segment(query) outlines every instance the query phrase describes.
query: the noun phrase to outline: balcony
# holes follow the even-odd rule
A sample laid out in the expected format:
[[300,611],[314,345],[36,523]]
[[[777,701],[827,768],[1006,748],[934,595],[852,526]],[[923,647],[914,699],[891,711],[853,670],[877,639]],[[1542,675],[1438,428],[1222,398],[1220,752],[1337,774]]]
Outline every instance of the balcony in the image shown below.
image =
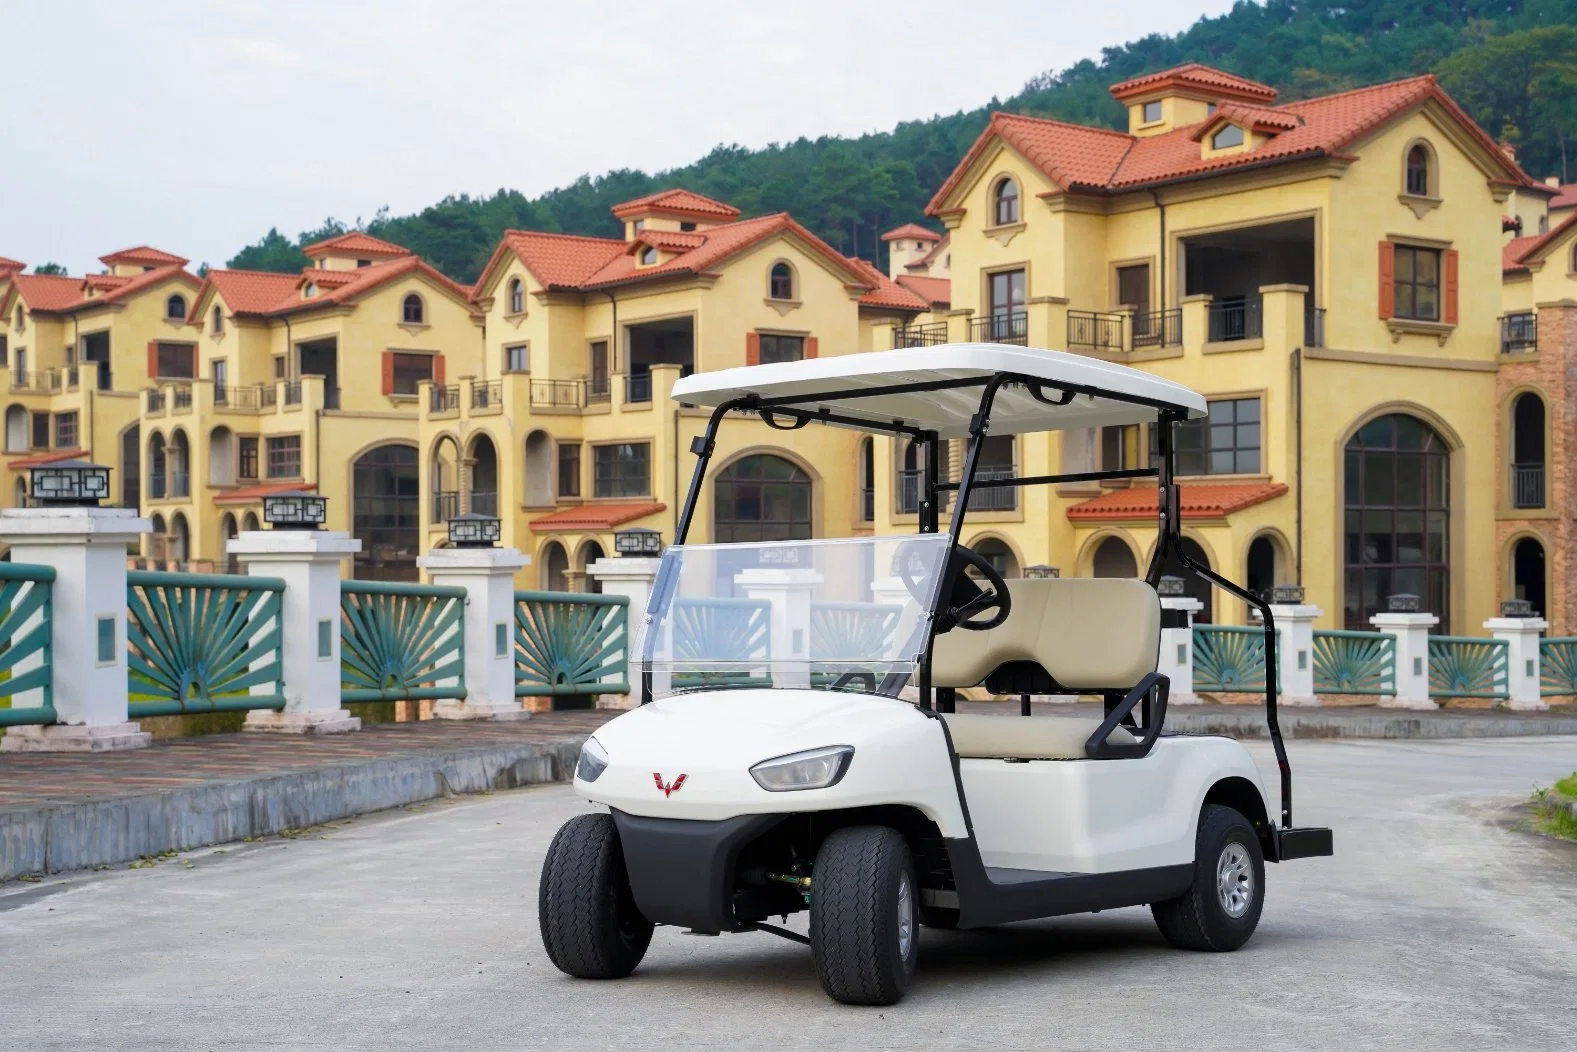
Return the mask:
[[1263,339],[1263,321],[1260,301],[1237,298],[1211,303],[1208,312],[1207,342],[1220,343]]
[[503,386],[501,381],[479,381],[472,384],[470,405],[473,410],[501,410],[503,405]]
[[1513,354],[1531,352],[1537,350],[1537,315],[1531,311],[1504,314],[1500,319],[1500,350],[1502,354]]
[[584,383],[579,380],[548,380],[532,379],[531,383],[530,403],[533,408],[555,408],[578,409],[584,405]]
[[[967,509],[972,512],[987,511],[1011,511],[1017,508],[1018,488],[1005,486],[976,489],[971,491]],[[1015,477],[1014,469],[1010,467],[982,468],[976,469],[976,482],[1009,480]]]
[[164,392],[157,388],[149,388],[145,393],[146,412],[151,414],[164,412],[165,407],[165,399]]
[[432,493],[432,500],[431,521],[435,524],[446,523],[459,515],[459,492],[452,490],[437,490]]
[[944,344],[948,341],[947,322],[940,322],[894,327],[892,335],[892,349],[934,346]]
[[1542,463],[1512,464],[1512,504],[1515,509],[1536,509],[1545,507],[1545,468]]
[[585,401],[587,405],[598,404],[607,404],[611,402],[611,380],[609,376],[604,375],[600,376],[592,376],[585,381]]
[[284,387],[284,404],[287,406],[299,406],[302,402],[302,391],[301,380],[287,382]]
[[624,400],[626,404],[639,403],[648,403],[652,401],[652,395],[651,372],[632,373],[625,376],[625,396]]
[[1304,342],[1307,347],[1321,348],[1325,347],[1325,324],[1326,308],[1314,308],[1305,315],[1305,333]]
[[191,386],[180,386],[174,388],[172,394],[172,407],[174,411],[191,410],[193,393]]
[[1078,348],[1093,350],[1120,352],[1124,350],[1124,315],[1117,313],[1106,313],[1090,311],[1068,310],[1067,315],[1067,344],[1070,349]]
[[429,412],[434,413],[452,412],[457,410],[459,406],[460,396],[458,385],[435,385],[431,388]]
[[921,472],[917,470],[901,470],[897,473],[896,502],[896,509],[899,514],[917,514],[919,505],[921,486],[920,482]]
[[1164,310],[1137,312],[1133,315],[1132,349],[1136,350],[1178,346],[1182,345],[1182,313],[1179,307]]
[[494,491],[482,491],[474,490],[469,492],[469,509],[471,513],[494,517],[498,517],[498,493]]
[[982,318],[971,319],[969,327],[971,342],[988,342],[1021,346],[1028,346],[1028,315],[1026,311],[996,312]]

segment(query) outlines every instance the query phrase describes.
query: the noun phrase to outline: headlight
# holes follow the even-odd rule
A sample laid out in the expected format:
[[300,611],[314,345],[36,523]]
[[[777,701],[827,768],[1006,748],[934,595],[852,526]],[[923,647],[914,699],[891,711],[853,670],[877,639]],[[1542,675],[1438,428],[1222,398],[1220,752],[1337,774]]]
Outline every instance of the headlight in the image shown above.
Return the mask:
[[581,749],[575,772],[576,778],[588,782],[594,782],[607,768],[609,759],[605,750],[593,736],[586,740]]
[[836,784],[846,773],[855,750],[852,746],[840,745],[820,748],[765,760],[750,768],[751,775],[763,789],[775,792],[828,788]]

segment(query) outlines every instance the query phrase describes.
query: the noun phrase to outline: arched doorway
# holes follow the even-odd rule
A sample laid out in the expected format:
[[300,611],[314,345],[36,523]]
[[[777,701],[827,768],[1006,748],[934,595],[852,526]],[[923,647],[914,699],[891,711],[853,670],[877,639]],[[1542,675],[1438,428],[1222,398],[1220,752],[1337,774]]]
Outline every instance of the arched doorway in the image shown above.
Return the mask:
[[1537,538],[1523,537],[1516,541],[1513,547],[1511,561],[1513,592],[1513,598],[1528,600],[1536,614],[1548,617],[1546,582],[1546,556],[1544,546]]
[[539,578],[542,589],[552,591],[568,591],[569,558],[562,544],[556,541],[549,541],[543,547],[541,553]]
[[5,410],[5,448],[7,452],[20,453],[28,451],[30,438],[29,433],[29,414],[25,407],[14,403]]
[[720,472],[714,484],[714,543],[810,539],[812,535],[812,484],[809,475],[788,459],[770,454],[752,454],[740,458]]
[[26,507],[28,502],[27,481],[26,477],[19,474],[15,480],[14,493],[14,507],[19,508]]
[[150,533],[144,536],[145,545],[144,550],[147,558],[157,561],[161,561],[167,557],[168,533],[166,522],[162,515],[155,513],[150,519],[151,529]]
[[[554,486],[553,441],[545,431],[538,430],[530,433],[525,440],[524,458],[526,505],[533,507],[545,507],[554,503]],[[579,496],[579,479],[576,475],[573,486],[567,489],[561,482],[559,492],[569,495]],[[575,466],[578,472],[578,458]]]
[[150,483],[149,494],[152,499],[163,499],[166,495],[167,476],[166,471],[166,448],[164,436],[156,431],[150,439],[149,444],[148,462]]
[[190,448],[189,441],[184,430],[178,429],[173,432],[168,449],[169,495],[173,498],[184,498],[190,496]]
[[177,570],[185,570],[190,556],[190,532],[187,520],[183,513],[177,511],[170,521],[170,536],[167,554],[167,558],[175,563]]
[[211,431],[209,443],[209,484],[217,486],[228,485],[235,482],[236,474],[236,459],[233,433],[229,427],[220,424]]
[[[1213,588],[1209,583],[1191,572],[1174,554],[1169,553],[1162,567],[1162,574],[1181,578],[1184,582],[1185,594],[1201,603],[1201,609],[1193,615],[1195,623],[1213,623]],[[1187,535],[1180,538],[1180,545],[1184,554],[1196,564],[1213,569],[1211,560],[1202,545]]]
[[472,513],[495,517],[499,515],[498,472],[498,458],[493,441],[485,434],[478,434],[472,441],[468,459],[470,463],[468,509]]
[[451,435],[443,435],[433,444],[429,459],[429,483],[431,494],[431,504],[429,510],[429,522],[435,526],[441,526],[459,514],[459,452],[456,440]]
[[874,521],[875,489],[874,438],[866,437],[859,442],[860,478],[859,513],[859,520],[865,522]]
[[121,503],[123,507],[138,509],[140,505],[141,452],[140,425],[133,424],[121,434],[120,449],[120,463]]
[[247,532],[254,532],[260,530],[260,524],[258,516],[255,512],[247,511],[243,518],[243,529]]
[[225,573],[240,573],[240,568],[239,560],[230,553],[228,542],[238,536],[239,529],[235,515],[228,512],[222,516],[220,523],[220,550],[223,555]]
[[1277,582],[1277,564],[1275,543],[1269,536],[1261,535],[1252,539],[1247,553],[1246,566],[1246,589],[1256,594],[1262,594]]
[[1010,547],[1003,541],[997,538],[984,538],[971,545],[973,551],[987,559],[998,573],[1007,579],[1020,578],[1022,575],[1018,560]]
[[1348,441],[1344,456],[1344,621],[1347,629],[1368,630],[1370,616],[1387,608],[1387,597],[1394,594],[1418,595],[1421,609],[1440,617],[1439,634],[1450,634],[1449,573],[1449,450],[1444,440],[1425,422],[1407,414],[1389,414],[1368,422]]
[[1094,553],[1092,561],[1092,573],[1093,577],[1134,578],[1138,576],[1138,567],[1135,555],[1131,547],[1122,539],[1116,536],[1108,536],[1100,542]]
[[588,540],[581,545],[577,552],[577,569],[583,574],[581,588],[583,592],[594,593],[601,593],[602,589],[600,581],[588,572],[590,566],[598,560],[605,557],[604,551],[600,544],[592,540]]
[[1511,495],[1512,507],[1520,509],[1545,508],[1546,470],[1545,443],[1545,403],[1537,393],[1525,392],[1515,398],[1512,406]]
[[355,555],[354,576],[363,579],[413,581],[417,579],[416,559],[420,546],[419,465],[417,449],[406,445],[389,444],[373,448],[355,460],[352,471],[353,492],[352,535],[362,541],[362,550]]

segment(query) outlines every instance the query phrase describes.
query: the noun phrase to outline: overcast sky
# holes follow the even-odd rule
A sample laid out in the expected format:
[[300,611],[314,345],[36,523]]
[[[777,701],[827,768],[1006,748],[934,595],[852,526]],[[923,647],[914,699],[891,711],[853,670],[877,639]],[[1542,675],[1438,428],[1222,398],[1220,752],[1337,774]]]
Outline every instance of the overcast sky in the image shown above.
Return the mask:
[[1031,77],[1150,32],[1174,32],[1231,6],[1229,0],[1087,2],[915,0],[748,0],[636,2],[501,0],[234,0],[203,3],[0,0],[9,99],[0,116],[0,254],[35,264],[56,260],[75,274],[101,269],[99,254],[144,242],[216,266],[275,224],[290,237],[331,215],[351,223],[385,205],[403,215],[451,194],[513,187],[531,195],[613,167],[660,169],[689,163],[720,142],[752,146],[823,134],[858,134],[1012,95]]

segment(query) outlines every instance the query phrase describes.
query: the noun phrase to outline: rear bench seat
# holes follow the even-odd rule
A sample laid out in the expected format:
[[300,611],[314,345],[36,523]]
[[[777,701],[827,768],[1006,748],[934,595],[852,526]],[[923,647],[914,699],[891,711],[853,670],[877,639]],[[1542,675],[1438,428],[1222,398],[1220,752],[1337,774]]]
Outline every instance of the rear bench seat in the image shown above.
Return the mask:
[[[931,677],[934,686],[959,688],[979,685],[998,667],[1009,662],[1037,662],[1061,687],[1077,693],[1130,688],[1157,668],[1160,639],[1160,603],[1154,590],[1142,580],[1104,578],[1016,579],[1007,582],[1012,601],[1011,613],[1002,625],[982,633],[956,629],[935,639]],[[1102,723],[1096,718],[950,714],[944,716],[958,757],[964,758],[1043,759],[1085,759],[1085,743]],[[1114,743],[1131,743],[1136,739],[1120,726],[1107,739]]]

